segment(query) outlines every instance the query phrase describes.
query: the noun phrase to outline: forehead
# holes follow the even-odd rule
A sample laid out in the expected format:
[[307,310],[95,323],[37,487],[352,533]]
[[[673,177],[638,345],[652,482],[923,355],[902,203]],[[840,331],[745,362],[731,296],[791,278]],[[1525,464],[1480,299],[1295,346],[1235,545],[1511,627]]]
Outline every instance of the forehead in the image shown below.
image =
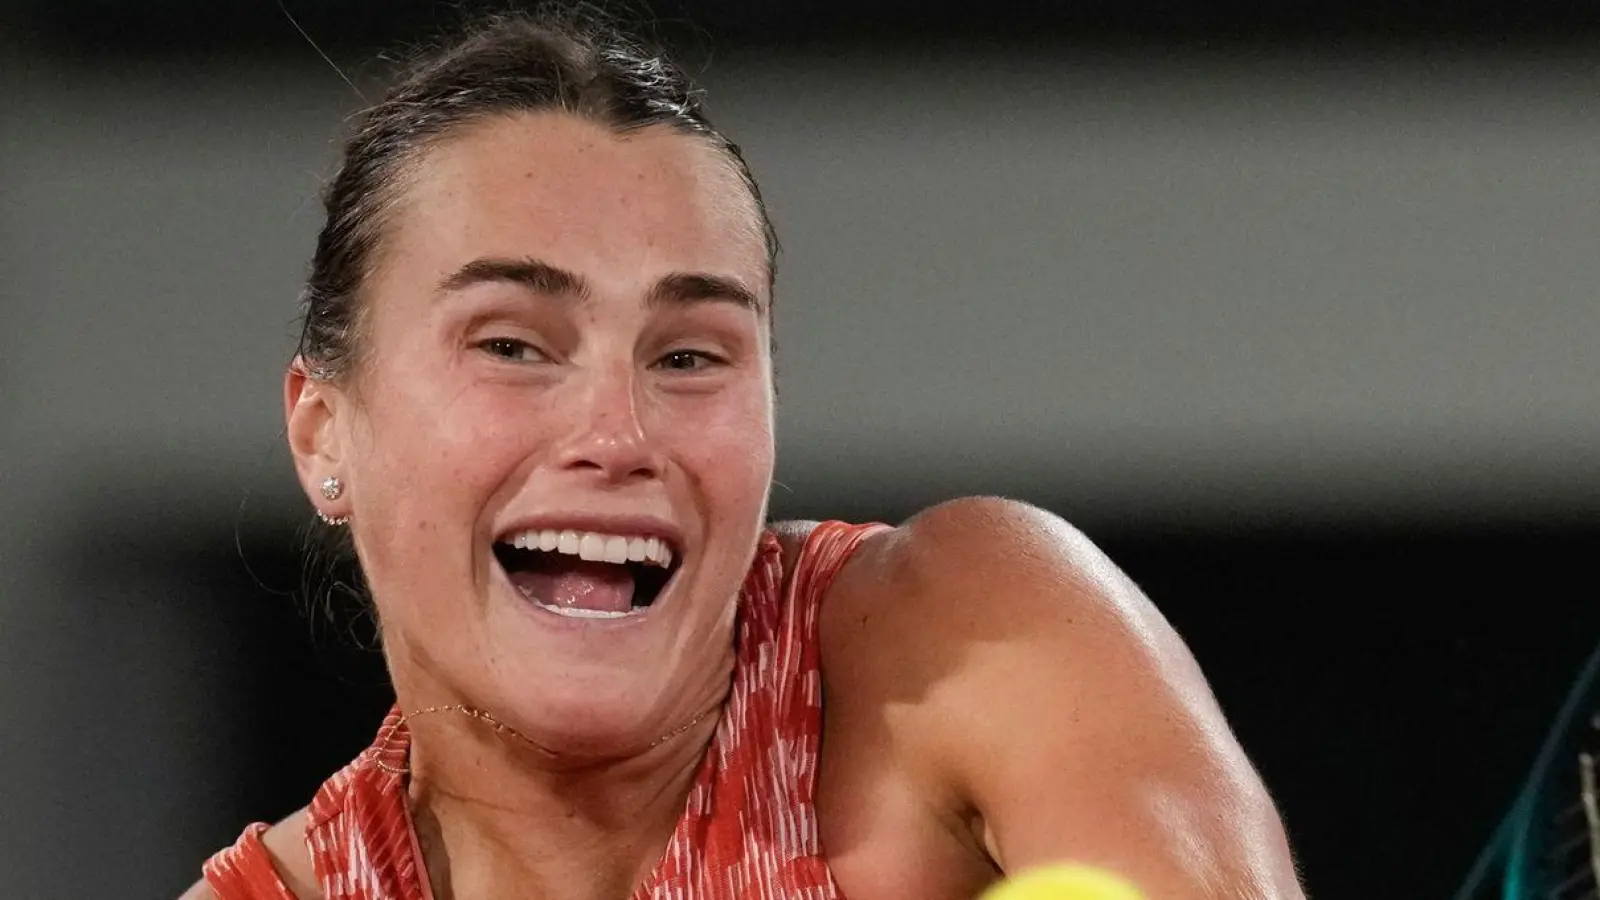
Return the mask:
[[409,172],[387,235],[389,267],[434,269],[441,275],[470,260],[483,257],[534,258],[578,272],[602,290],[629,292],[670,272],[709,272],[738,278],[764,295],[768,284],[765,241],[754,200],[726,155],[704,139],[658,125],[623,134],[561,112],[498,117],[469,126],[431,148]]

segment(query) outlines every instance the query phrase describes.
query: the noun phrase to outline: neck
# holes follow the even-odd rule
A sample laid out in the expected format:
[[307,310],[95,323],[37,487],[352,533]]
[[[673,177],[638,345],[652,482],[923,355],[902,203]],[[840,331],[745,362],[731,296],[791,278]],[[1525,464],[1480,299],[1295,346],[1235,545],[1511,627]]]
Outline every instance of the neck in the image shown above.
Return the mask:
[[690,728],[632,757],[600,761],[568,761],[463,716],[414,725],[409,792],[424,860],[436,900],[492,896],[537,896],[560,900],[595,900],[628,896],[652,870],[670,838],[718,721],[710,714]]

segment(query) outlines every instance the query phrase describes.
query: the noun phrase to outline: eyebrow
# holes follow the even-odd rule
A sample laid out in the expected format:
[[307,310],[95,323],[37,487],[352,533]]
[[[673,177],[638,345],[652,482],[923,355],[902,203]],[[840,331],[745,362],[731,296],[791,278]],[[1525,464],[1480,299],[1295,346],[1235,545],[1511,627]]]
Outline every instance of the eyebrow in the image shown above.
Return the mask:
[[[533,258],[522,259],[480,258],[467,263],[441,281],[439,293],[452,293],[480,283],[510,283],[520,285],[544,295],[574,297],[582,301],[591,297],[590,285],[581,275]],[[664,276],[653,285],[646,298],[646,304],[653,307],[710,302],[729,302],[756,312],[764,311],[765,305],[756,293],[736,278],[701,272],[676,272]]]
[[764,305],[756,294],[737,279],[705,273],[672,273],[660,279],[651,290],[646,301],[649,306],[676,305],[710,301],[729,302],[758,313],[764,312]]
[[589,287],[582,277],[572,272],[532,258],[520,260],[493,258],[480,258],[467,263],[440,282],[439,289],[441,293],[455,292],[477,284],[498,282],[518,284],[547,295],[567,295],[585,299],[589,296]]

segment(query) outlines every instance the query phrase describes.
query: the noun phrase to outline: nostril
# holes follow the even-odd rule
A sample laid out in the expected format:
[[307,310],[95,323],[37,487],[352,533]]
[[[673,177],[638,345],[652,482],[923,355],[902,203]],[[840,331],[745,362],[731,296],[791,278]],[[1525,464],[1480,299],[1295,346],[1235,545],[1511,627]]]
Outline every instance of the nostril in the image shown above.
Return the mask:
[[628,435],[615,432],[606,432],[590,429],[587,433],[577,436],[565,449],[562,456],[567,467],[576,470],[599,472],[613,479],[631,479],[657,476],[661,468],[656,447],[641,435]]

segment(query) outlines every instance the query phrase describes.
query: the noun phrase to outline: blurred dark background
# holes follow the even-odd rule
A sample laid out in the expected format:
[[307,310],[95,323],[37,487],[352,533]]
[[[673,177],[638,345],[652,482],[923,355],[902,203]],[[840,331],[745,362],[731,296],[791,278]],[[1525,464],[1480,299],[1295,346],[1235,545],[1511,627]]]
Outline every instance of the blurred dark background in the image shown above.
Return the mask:
[[[781,515],[893,520],[942,497],[983,491],[1032,499],[1085,527],[1145,588],[1189,641],[1284,812],[1313,897],[1432,897],[1452,891],[1514,791],[1567,683],[1600,635],[1591,574],[1600,556],[1600,395],[1596,395],[1600,268],[1600,15],[1593,4],[910,3],[654,3],[658,31],[702,68],[716,119],[748,150],[787,246],[780,283]],[[351,637],[351,622],[307,610],[298,532],[308,515],[281,446],[279,377],[291,345],[296,291],[318,222],[315,194],[358,97],[272,0],[217,4],[188,0],[0,0],[0,454],[0,883],[20,897],[174,896],[246,822],[286,815],[368,740],[387,701],[378,654]],[[424,38],[473,5],[345,0],[286,7],[360,91],[386,71],[377,54]]]

